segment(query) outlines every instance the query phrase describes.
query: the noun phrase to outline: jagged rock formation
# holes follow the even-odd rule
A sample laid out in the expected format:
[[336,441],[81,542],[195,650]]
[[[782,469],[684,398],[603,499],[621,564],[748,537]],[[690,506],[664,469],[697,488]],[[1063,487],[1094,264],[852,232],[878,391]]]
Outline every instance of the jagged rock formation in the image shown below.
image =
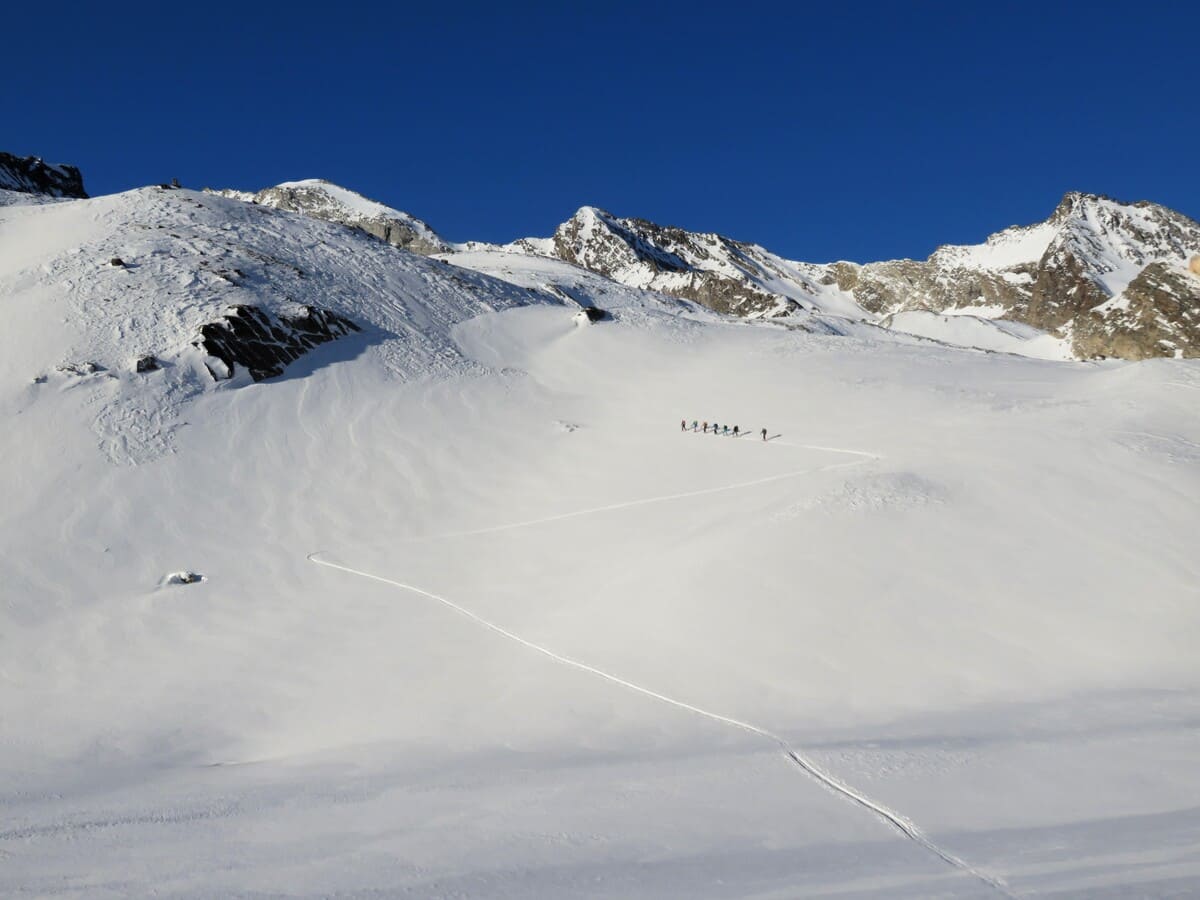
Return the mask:
[[[507,246],[506,250],[549,256],[571,263],[632,287],[654,290],[698,303],[715,311],[748,317],[782,316],[802,308],[801,300],[771,288],[773,282],[794,279],[796,273],[789,271],[787,263],[760,247],[713,234],[695,234],[679,228],[660,226],[643,219],[619,218],[595,207],[583,207],[548,239],[524,239]],[[466,245],[473,249],[483,245]]]
[[208,370],[214,379],[219,381],[234,377],[236,364],[245,367],[255,382],[282,374],[287,365],[314,347],[361,329],[355,323],[330,311],[304,305],[295,315],[273,314],[253,305],[239,305],[219,319],[203,326],[194,345],[209,355]]
[[1200,248],[1200,224],[1171,210],[1148,202],[1126,204],[1101,196],[1069,192],[1045,223],[1007,229],[989,237],[983,245],[940,247],[925,263],[906,260],[857,266],[846,262],[832,265],[827,279],[851,293],[865,309],[882,315],[917,309],[941,312],[967,312],[1018,321],[1071,339],[1077,357],[1114,356],[1136,359],[1168,355],[1200,356],[1200,346],[1190,322],[1200,308],[1200,283],[1186,276],[1187,257]]
[[780,316],[811,308],[842,315],[873,316],[882,321],[915,309],[1020,322],[1071,340],[1076,356],[1117,356],[1136,359],[1167,355],[1200,356],[1194,322],[1200,308],[1200,281],[1188,274],[1188,257],[1200,251],[1200,224],[1167,208],[1147,202],[1126,204],[1101,196],[1069,192],[1046,222],[1006,229],[976,246],[942,246],[925,261],[899,260],[862,265],[846,262],[821,265],[785,260],[760,247],[712,234],[697,234],[584,207],[547,239],[522,239],[499,250],[559,258],[631,286],[647,288],[700,303],[714,310],[745,316]]
[[1145,267],[1118,297],[1100,305],[1074,320],[1074,342],[1078,353],[1083,357],[1112,356],[1130,359],[1141,359],[1158,356],[1200,356],[1200,277],[1168,263],[1155,262]]
[[312,180],[285,183],[253,193],[233,190],[208,190],[208,192],[265,206],[296,212],[355,228],[393,245],[423,255],[447,252],[452,248],[424,222],[409,214],[372,201],[354,192],[322,180]]
[[36,157],[18,157],[8,153],[0,152],[0,191],[40,195],[56,198],[87,198],[80,169],[73,166],[49,164]]

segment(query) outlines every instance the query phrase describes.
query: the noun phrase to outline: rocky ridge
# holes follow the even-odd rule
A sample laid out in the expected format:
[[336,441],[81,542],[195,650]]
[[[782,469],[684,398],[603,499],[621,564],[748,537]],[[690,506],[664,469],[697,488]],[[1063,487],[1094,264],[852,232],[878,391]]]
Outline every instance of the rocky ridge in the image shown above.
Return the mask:
[[1161,205],[1144,202],[1126,204],[1103,196],[1069,192],[1045,222],[1005,229],[978,246],[942,246],[924,262],[904,260],[863,265],[839,262],[827,267],[826,281],[851,294],[869,312],[886,315],[917,309],[943,313],[968,313],[1020,322],[1069,339],[1077,357],[1115,356],[1133,359],[1179,355],[1200,356],[1195,316],[1200,315],[1200,281],[1187,273],[1188,257],[1200,250],[1200,224]]
[[592,206],[583,207],[548,238],[524,238],[505,245],[447,243],[423,221],[324,181],[289,182],[254,194],[222,190],[222,195],[298,212],[358,228],[395,245],[421,254],[504,253],[547,258],[569,263],[626,286],[695,302],[719,313],[751,318],[793,318],[808,312],[891,324],[900,313],[918,311],[1029,325],[1064,341],[1077,358],[1112,356],[1131,359],[1200,355],[1200,277],[1188,270],[1188,258],[1200,254],[1200,224],[1161,205],[1147,202],[1124,203],[1099,195],[1069,192],[1045,222],[1006,228],[977,245],[942,245],[926,260],[907,259],[861,264],[846,261],[820,264],[788,260],[760,246],[714,233],[698,233],[637,218],[622,218]]
[[567,261],[622,283],[692,300],[720,312],[753,317],[780,317],[808,309],[887,322],[900,313],[917,310],[1023,323],[1070,341],[1077,357],[1115,356],[1132,359],[1200,355],[1200,278],[1188,271],[1189,257],[1200,252],[1200,223],[1149,201],[1127,204],[1103,196],[1069,192],[1046,222],[1002,230],[979,245],[942,246],[926,260],[897,260],[863,265],[847,262],[816,264],[786,260],[763,248],[715,234],[695,233],[638,219],[619,218],[592,207],[584,207],[546,239],[523,239],[499,248],[507,252],[540,255]]
[[300,213],[319,219],[349,226],[398,247],[423,255],[446,252],[452,249],[428,224],[405,212],[391,208],[324,180],[313,179],[295,182],[288,182],[253,193],[244,191],[206,189],[206,192],[263,206]]
[[467,243],[463,248],[545,256],[571,263],[631,287],[655,291],[700,304],[717,312],[752,318],[778,318],[809,309],[856,317],[863,315],[852,299],[822,288],[814,279],[820,275],[819,268],[783,259],[762,247],[713,233],[697,233],[636,218],[621,218],[594,207],[584,207],[556,229],[552,238],[526,238],[501,246]]
[[[87,198],[80,169],[73,166],[47,163],[37,157],[20,157],[0,151],[0,193],[6,192],[54,198]],[[14,201],[22,198],[8,198]]]

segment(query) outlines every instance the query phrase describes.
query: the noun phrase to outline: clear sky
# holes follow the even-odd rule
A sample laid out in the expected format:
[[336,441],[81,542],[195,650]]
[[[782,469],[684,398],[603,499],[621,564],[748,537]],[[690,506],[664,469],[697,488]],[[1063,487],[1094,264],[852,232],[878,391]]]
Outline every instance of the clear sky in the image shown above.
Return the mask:
[[740,2],[292,3],[215,3],[13,3],[4,11],[5,47],[0,55],[1,149],[79,165],[93,195],[178,177],[185,185],[256,189],[286,180],[324,177],[421,217],[450,239],[504,240],[548,233],[582,204],[758,242],[785,256],[812,261],[926,256],[940,243],[978,241],[995,229],[1045,218],[1067,189],[1154,200],[1200,219],[1200,2]]

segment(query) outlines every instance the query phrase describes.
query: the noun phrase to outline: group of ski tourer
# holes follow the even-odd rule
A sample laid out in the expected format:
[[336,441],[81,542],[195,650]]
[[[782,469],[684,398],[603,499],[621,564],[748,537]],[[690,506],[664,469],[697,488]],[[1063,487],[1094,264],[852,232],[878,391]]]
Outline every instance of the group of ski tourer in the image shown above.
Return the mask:
[[[701,422],[694,420],[689,424],[686,420],[681,420],[681,431],[688,431],[706,433],[710,432],[715,435],[731,435],[735,438],[750,432],[741,432],[738,425],[732,426],[732,431],[728,424],[721,426],[714,422],[711,426],[707,421]],[[762,441],[767,441],[767,428],[762,428],[760,432]]]

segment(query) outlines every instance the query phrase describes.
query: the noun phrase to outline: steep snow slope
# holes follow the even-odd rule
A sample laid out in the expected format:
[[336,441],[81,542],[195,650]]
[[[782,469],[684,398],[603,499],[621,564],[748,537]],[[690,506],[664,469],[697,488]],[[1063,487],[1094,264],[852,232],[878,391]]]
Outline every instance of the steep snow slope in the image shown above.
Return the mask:
[[[337,227],[201,194],[149,191],[3,214],[0,353],[0,544],[0,697],[5,739],[0,745],[0,893],[464,897],[994,896],[1060,892],[1157,895],[1186,891],[1200,876],[1198,737],[1196,499],[1200,494],[1199,368],[1186,360],[1100,366],[961,351],[868,328],[837,337],[760,323],[733,323],[624,288],[605,295],[617,319],[585,328],[550,295],[580,291],[584,303],[604,286],[561,264],[496,272],[515,285],[411,255]],[[189,337],[213,314],[244,300],[278,309],[297,301],[352,317],[365,331],[315,348],[279,379],[214,383],[195,362]],[[98,408],[157,410],[170,397],[157,380],[185,370],[198,380],[176,417],[170,453],[107,457],[93,431]],[[770,442],[679,431],[681,417],[769,429]],[[120,376],[31,378],[58,361],[87,359]],[[146,349],[174,366],[138,379],[125,370]]]
[[[269,315],[278,331],[287,316],[308,318],[307,309],[325,310],[352,321],[362,332],[335,342],[339,359],[367,352],[397,378],[470,368],[449,338],[449,327],[480,312],[533,303],[560,303],[556,297],[515,288],[506,282],[409,254],[347,229],[311,218],[190,191],[149,188],[98,199],[0,210],[0,287],[5,319],[0,377],[11,384],[25,384],[31,403],[44,394],[87,386],[97,439],[113,460],[142,461],[169,449],[184,404],[199,393],[218,387],[212,373],[226,374],[198,344],[201,330],[246,305]],[[151,356],[160,368],[139,373],[136,362]]]
[[1057,338],[1021,323],[1000,319],[991,319],[959,311],[951,316],[922,310],[913,310],[888,316],[880,323],[891,329],[910,334],[922,336],[948,344],[997,352],[1012,353],[1033,358],[1060,360],[1074,359],[1069,341]]

